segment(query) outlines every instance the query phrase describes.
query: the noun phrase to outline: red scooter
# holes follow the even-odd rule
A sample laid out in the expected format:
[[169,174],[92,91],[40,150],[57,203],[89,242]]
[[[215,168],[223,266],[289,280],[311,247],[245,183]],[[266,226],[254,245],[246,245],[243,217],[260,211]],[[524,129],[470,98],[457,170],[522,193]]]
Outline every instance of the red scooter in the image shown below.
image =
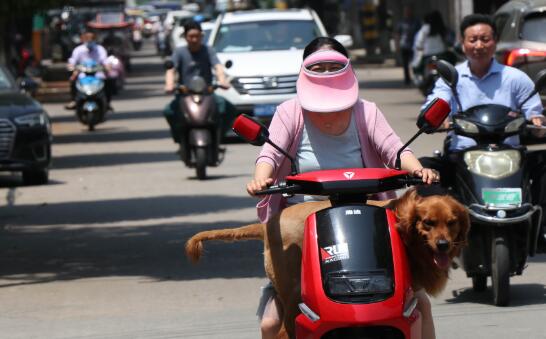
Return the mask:
[[267,142],[287,156],[292,162],[292,173],[284,183],[264,189],[258,194],[300,194],[328,196],[333,206],[312,214],[306,219],[302,249],[300,314],[296,317],[296,339],[371,338],[391,339],[408,338],[421,338],[421,319],[411,285],[410,271],[404,245],[396,230],[396,218],[391,210],[365,204],[369,195],[422,183],[422,179],[412,177],[405,171],[400,170],[400,157],[402,150],[423,132],[430,133],[439,127],[450,111],[449,105],[441,99],[436,99],[421,114],[418,120],[419,132],[398,152],[397,169],[375,168],[359,168],[317,171],[298,174],[292,158],[269,139],[267,128],[252,118],[241,114],[232,126],[235,132],[253,145],[262,145]]

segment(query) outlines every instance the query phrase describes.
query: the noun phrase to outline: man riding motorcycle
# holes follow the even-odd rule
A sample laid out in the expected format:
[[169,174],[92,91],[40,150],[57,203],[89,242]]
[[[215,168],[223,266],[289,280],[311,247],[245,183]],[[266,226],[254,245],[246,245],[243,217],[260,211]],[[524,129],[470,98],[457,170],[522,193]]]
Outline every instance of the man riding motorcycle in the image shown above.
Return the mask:
[[[187,41],[187,45],[179,47],[173,52],[172,59],[172,67],[167,67],[165,75],[165,92],[172,93],[175,89],[175,81],[176,73],[178,73],[178,85],[188,85],[189,80],[196,75],[203,77],[209,87],[213,81],[213,74],[212,70],[213,68],[219,85],[225,88],[230,88],[229,82],[226,79],[224,68],[220,62],[213,48],[208,46],[204,45],[202,40],[203,34],[200,24],[194,21],[190,21],[184,25],[184,36]],[[180,112],[178,101],[180,97],[176,96],[165,108],[163,113],[170,127],[171,133],[174,141],[180,144],[180,136],[182,128],[180,125],[182,112]],[[234,107],[222,97],[213,95],[221,118],[224,131],[229,127],[234,116]]]
[[[74,72],[70,75],[71,95],[71,102],[64,107],[67,109],[76,109],[76,104],[75,100],[76,92],[76,86],[75,84],[79,73],[76,66],[86,60],[92,60],[103,66],[106,72],[110,71],[110,67],[106,62],[108,56],[105,48],[96,42],[96,35],[92,32],[88,31],[82,34],[81,39],[82,43],[74,49],[71,56],[68,60],[68,68]],[[113,92],[112,82],[107,80],[105,74],[101,72],[98,76],[106,80],[105,83],[105,92],[108,104],[108,109],[112,110],[110,103]]]
[[[500,64],[494,58],[497,40],[497,32],[494,23],[490,17],[482,14],[472,14],[465,17],[461,23],[460,28],[462,47],[467,60],[456,67],[459,76],[457,88],[462,111],[480,104],[498,104],[510,107],[515,110],[527,98],[534,88],[534,83],[525,73],[515,68]],[[545,210],[546,206],[546,197],[540,197],[540,188],[546,184],[545,172],[546,164],[546,154],[541,153],[535,153],[536,159],[527,159],[531,161],[536,161],[533,166],[532,182],[533,200]],[[449,165],[449,152],[440,158],[434,157],[426,157],[420,159],[424,166],[437,169],[441,174],[442,185],[446,187],[450,186],[455,175],[453,166]],[[537,94],[523,104],[522,111],[527,119],[535,126],[541,126],[545,123],[546,119],[542,114],[543,109],[539,95]],[[428,96],[424,108],[433,99],[439,97],[449,102],[452,108],[451,114],[458,113],[457,104],[450,87],[440,78],[436,83],[432,93]],[[477,144],[473,139],[450,132],[446,140],[446,148],[450,151],[459,151]],[[519,135],[504,139],[504,143],[514,145],[519,144]],[[539,239],[539,251],[546,252],[546,240],[542,233]],[[449,123],[446,118],[445,127],[449,127]],[[543,219],[543,233],[546,232]]]

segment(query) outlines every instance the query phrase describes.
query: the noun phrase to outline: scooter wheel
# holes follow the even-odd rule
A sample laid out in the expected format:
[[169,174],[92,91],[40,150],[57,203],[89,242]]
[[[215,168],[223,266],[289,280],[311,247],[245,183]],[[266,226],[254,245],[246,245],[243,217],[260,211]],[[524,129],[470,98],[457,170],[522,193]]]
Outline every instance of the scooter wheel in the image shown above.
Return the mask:
[[196,173],[198,180],[202,180],[206,179],[206,175],[207,155],[206,148],[202,147],[199,147],[195,149],[196,169]]
[[491,276],[494,301],[495,306],[508,306],[510,295],[510,256],[507,236],[505,232],[501,232],[494,235],[491,248],[492,252],[491,269],[492,274]]

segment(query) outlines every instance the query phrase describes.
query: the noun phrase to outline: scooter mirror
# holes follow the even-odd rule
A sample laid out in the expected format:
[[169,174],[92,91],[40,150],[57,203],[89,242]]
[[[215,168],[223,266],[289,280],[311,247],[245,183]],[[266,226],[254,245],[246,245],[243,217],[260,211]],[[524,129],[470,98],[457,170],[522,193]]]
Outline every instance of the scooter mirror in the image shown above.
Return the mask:
[[544,69],[539,72],[535,78],[535,85],[534,89],[519,105],[520,110],[526,102],[536,95],[538,93],[542,91],[546,86],[546,69]]
[[234,123],[232,128],[235,133],[249,143],[253,145],[260,146],[264,144],[268,140],[269,134],[268,128],[258,121],[249,116],[245,114],[240,114],[236,119]]
[[546,86],[546,69],[542,69],[538,74],[535,79],[535,89],[537,92],[541,92]]
[[440,59],[436,61],[437,70],[442,79],[447,83],[449,87],[453,89],[457,87],[456,86],[458,81],[458,73],[454,66],[452,65],[448,62]]
[[435,98],[430,102],[420,114],[417,121],[417,126],[421,129],[426,133],[431,133],[435,130],[441,126],[442,122],[446,119],[450,112],[451,108],[448,102],[440,98]]

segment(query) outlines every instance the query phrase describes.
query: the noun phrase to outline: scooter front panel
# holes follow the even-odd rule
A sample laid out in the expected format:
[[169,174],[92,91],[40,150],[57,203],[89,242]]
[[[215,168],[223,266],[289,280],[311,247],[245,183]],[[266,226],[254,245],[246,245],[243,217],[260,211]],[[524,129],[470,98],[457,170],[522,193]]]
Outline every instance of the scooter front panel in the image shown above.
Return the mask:
[[[320,212],[310,215],[306,221],[302,249],[301,293],[303,303],[318,316],[319,320],[312,320],[307,316],[301,313],[296,320],[296,326],[297,338],[320,338],[331,330],[338,329],[363,326],[370,327],[379,326],[396,328],[403,332],[405,338],[411,338],[413,333],[419,332],[420,318],[417,310],[408,317],[403,316],[403,312],[405,304],[413,294],[411,290],[411,277],[404,246],[396,230],[396,218],[391,210],[363,205],[346,206],[330,208],[336,211],[329,215],[335,216],[340,214],[349,216],[351,212],[345,212],[352,210],[361,209],[360,215],[372,216],[378,222],[378,226],[365,226],[369,223],[364,220],[362,225],[355,223],[354,227],[384,228],[386,232],[378,231],[376,237],[388,236],[390,252],[386,257],[390,256],[393,269],[393,294],[385,300],[353,303],[348,300],[342,302],[334,300],[326,294],[322,279],[323,273],[321,261],[327,257],[321,254],[319,243],[324,236],[319,234],[324,232],[322,224],[324,216],[320,216]],[[350,246],[359,241],[356,233],[347,233],[349,238],[347,244],[350,256],[364,255],[369,252],[384,254],[383,250],[375,251],[370,248],[361,252],[354,252]],[[335,228],[346,218],[342,217],[330,219]],[[362,259],[361,263],[372,263],[367,259]],[[377,258],[379,264],[387,259]],[[375,240],[370,246],[368,238],[368,247],[374,247]],[[343,253],[341,246],[337,254]],[[354,265],[363,267],[368,265],[359,265]]]
[[387,219],[385,209],[363,205],[351,205],[331,208],[317,212],[317,231],[323,284],[325,293],[332,299],[341,302],[357,302],[364,303],[375,302],[386,299],[392,295],[394,290],[393,264],[390,237],[387,225]]

